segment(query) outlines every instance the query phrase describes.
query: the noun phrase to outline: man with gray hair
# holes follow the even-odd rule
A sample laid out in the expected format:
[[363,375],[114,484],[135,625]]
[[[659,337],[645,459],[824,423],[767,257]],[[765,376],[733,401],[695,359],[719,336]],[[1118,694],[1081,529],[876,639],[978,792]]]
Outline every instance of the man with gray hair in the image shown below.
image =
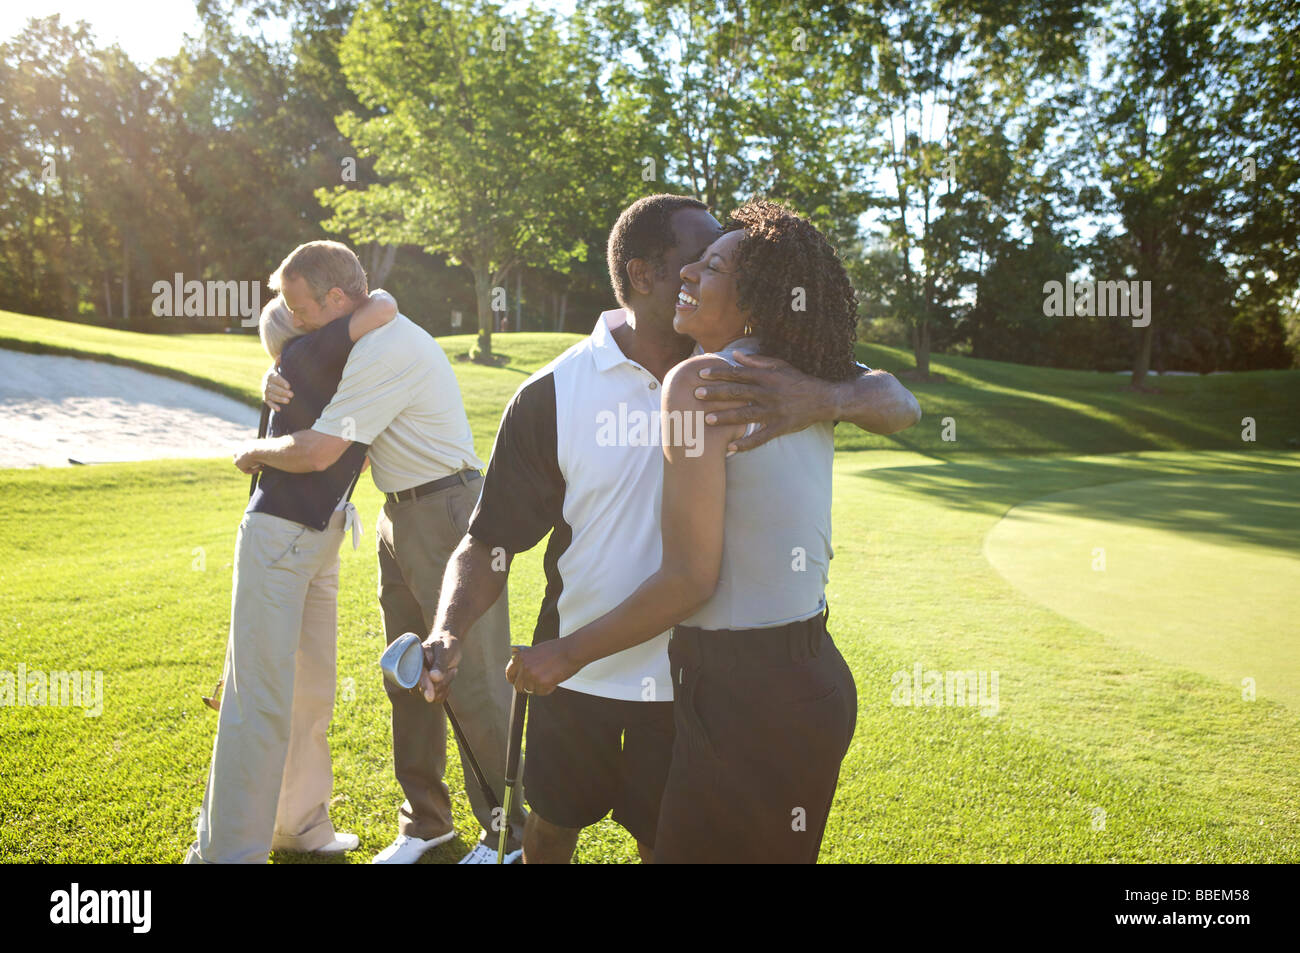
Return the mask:
[[[459,387],[447,357],[432,336],[400,313],[393,322],[360,340],[351,353],[335,395],[313,423],[282,439],[260,441],[249,448],[240,466],[264,465],[299,474],[333,466],[354,440],[369,445],[372,477],[387,499],[378,521],[379,600],[388,644],[407,632],[427,633],[434,622],[447,560],[465,533],[479,492],[483,462],[476,454]],[[395,841],[374,859],[375,863],[413,864],[428,850],[455,837],[449,791],[443,780],[446,766],[446,713],[442,704],[428,705],[422,696],[385,686],[391,703],[395,774],[405,794]],[[511,690],[502,673],[509,658],[509,619],[505,588],[478,621],[447,701],[465,738],[456,740],[473,751],[499,803],[502,798]],[[297,248],[274,276],[296,318],[311,327],[319,322],[322,292],[346,277],[331,243],[316,242]],[[468,784],[466,793],[483,832],[461,863],[494,863],[496,854],[486,833],[503,823],[478,785]],[[292,398],[303,382],[269,372],[264,382],[264,398],[273,405]],[[526,814],[517,804],[510,819],[512,858],[518,858]]]

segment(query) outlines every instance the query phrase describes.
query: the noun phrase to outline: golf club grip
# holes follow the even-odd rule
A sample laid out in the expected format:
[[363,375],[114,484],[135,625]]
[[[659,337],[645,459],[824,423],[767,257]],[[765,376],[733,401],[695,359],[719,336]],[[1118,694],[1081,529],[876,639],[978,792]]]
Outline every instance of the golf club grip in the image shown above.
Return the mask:
[[[262,403],[258,433],[258,439],[262,439],[266,436],[269,424],[269,419],[271,411],[269,406],[264,402]],[[251,475],[249,495],[250,499],[255,491],[260,473],[256,472]]]
[[507,750],[507,761],[504,780],[507,787],[516,783],[521,754],[523,737],[528,701],[528,694],[517,690],[512,698],[510,719],[511,723],[509,742]]
[[501,805],[491,786],[487,781],[467,740],[448,702],[444,701],[443,706],[449,722],[469,765],[470,771],[489,806],[493,810],[500,809]]

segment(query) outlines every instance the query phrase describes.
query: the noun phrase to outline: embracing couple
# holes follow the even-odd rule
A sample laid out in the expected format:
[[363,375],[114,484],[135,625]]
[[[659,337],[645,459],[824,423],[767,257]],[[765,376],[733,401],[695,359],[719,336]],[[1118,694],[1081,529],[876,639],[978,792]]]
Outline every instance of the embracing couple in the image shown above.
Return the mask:
[[[523,782],[530,812],[522,839],[525,863],[569,862],[581,830],[610,812],[636,839],[642,860],[659,862],[815,862],[857,713],[855,681],[826,629],[834,424],[845,420],[873,433],[896,433],[919,420],[919,404],[893,376],[857,365],[853,350],[857,316],[854,292],[835,250],[808,221],[776,203],[752,202],[734,212],[725,228],[694,198],[655,194],[624,210],[609,238],[608,265],[620,309],[602,313],[592,334],[526,380],[506,407],[468,531],[447,564],[419,691],[435,706],[454,694],[478,635],[474,624],[505,592],[510,560],[550,535],[544,561],[546,588],[531,646],[517,651],[505,670],[516,689],[532,694]],[[663,422],[662,440],[609,440],[610,413],[626,419],[635,411]],[[687,414],[705,417],[703,441],[682,441]]]
[[[275,366],[263,381],[270,405],[269,435],[238,449],[235,465],[258,478],[237,535],[229,638],[217,731],[195,840],[185,858],[191,863],[265,863],[271,849],[333,855],[359,847],[357,835],[335,831],[330,816],[333,775],[327,735],[335,699],[339,550],[348,529],[359,530],[349,495],[367,462],[385,502],[377,523],[380,607],[387,640],[431,628],[447,559],[464,534],[480,487],[481,467],[454,374],[436,339],[401,314],[385,292],[369,292],[363,266],[350,248],[335,242],[313,241],[295,248],[270,278],[278,296],[261,312],[260,337]],[[482,757],[497,798],[502,792],[510,687],[500,675],[509,655],[508,605],[503,593],[475,625],[461,680],[444,707],[390,689],[394,769],[407,800],[400,807],[397,839],[374,858],[375,863],[414,863],[426,850],[455,838],[449,790],[444,782],[446,713],[459,715],[458,739]],[[484,838],[496,820],[486,793],[472,785],[467,793],[476,817],[485,829],[461,863],[486,863],[496,858]],[[522,831],[525,814],[519,808],[511,818],[512,829]]]

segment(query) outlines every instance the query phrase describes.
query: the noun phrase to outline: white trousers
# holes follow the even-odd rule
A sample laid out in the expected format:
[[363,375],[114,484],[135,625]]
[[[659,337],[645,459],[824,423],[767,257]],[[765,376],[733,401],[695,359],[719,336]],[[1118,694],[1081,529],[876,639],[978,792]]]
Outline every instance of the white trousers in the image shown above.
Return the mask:
[[264,513],[245,514],[236,542],[230,633],[216,740],[196,840],[187,853],[186,863],[266,863],[270,849],[309,851],[333,842],[334,830],[327,811],[332,791],[332,767],[326,732],[333,712],[336,678],[338,553],[352,510],[336,511],[324,532]]

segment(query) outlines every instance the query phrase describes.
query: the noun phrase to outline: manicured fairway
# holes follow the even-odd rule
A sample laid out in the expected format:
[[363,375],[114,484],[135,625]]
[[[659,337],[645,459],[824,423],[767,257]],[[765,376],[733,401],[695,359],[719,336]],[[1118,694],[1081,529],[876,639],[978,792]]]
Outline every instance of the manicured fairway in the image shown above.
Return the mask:
[[[1205,469],[1194,453],[1097,460],[1000,459],[871,467],[869,455],[846,455],[837,462],[831,628],[858,680],[860,720],[823,850],[823,860],[1121,861],[1300,860],[1300,730],[1293,710],[1265,697],[1245,703],[1239,685],[1141,651],[1052,611],[1003,580],[983,556],[981,542],[1011,503],[1110,478]],[[0,860],[171,861],[181,856],[202,791],[216,717],[197,702],[222,662],[233,531],[244,488],[220,463],[159,463],[57,471],[4,471],[0,487],[11,507],[0,559],[0,623],[5,626],[3,669],[104,671],[104,713],[89,719],[75,708],[0,709]],[[340,689],[331,736],[336,758],[336,819],[375,852],[391,837],[399,794],[391,775],[387,710],[375,661],[381,648],[371,536],[357,553],[345,548],[340,610]],[[998,713],[989,718],[973,708],[892,704],[892,675],[919,664],[926,670],[999,672]],[[512,622],[516,632],[529,632],[541,591],[540,555],[535,550],[512,571]],[[583,837],[580,860],[632,861],[632,843],[607,820]],[[1293,460],[1237,456],[1204,470],[1238,476],[1292,469]],[[456,767],[452,767],[457,824],[473,829]],[[469,845],[463,838],[430,854],[430,862],[451,862]],[[365,485],[359,503],[369,526],[378,508],[375,491]]]
[[1300,712],[1300,550],[1300,466],[1273,472],[1127,480],[1076,489],[1019,504],[994,526],[984,542],[988,559],[1013,585],[1049,608],[1123,643],[1230,683],[1250,680],[1260,697],[1279,699]]
[[[1297,371],[1179,380],[1155,399],[1121,392],[1100,376],[937,357],[947,382],[917,387],[927,419],[897,440],[840,431],[835,473],[830,629],[858,681],[859,719],[822,850],[822,861],[1300,862],[1300,725],[1293,702],[1298,591],[1293,584],[1299,455],[1286,449],[1300,395]],[[182,856],[203,791],[216,719],[199,701],[219,671],[226,637],[233,541],[248,482],[223,462],[164,461],[57,470],[0,471],[6,514],[0,537],[0,671],[102,671],[103,711],[96,718],[70,707],[0,706],[0,861],[173,862]],[[335,822],[361,836],[363,850],[337,862],[365,862],[392,839],[400,793],[392,774],[387,705],[376,663],[381,648],[372,529],[381,499],[367,480],[355,497],[369,531],[358,552],[344,547],[340,597],[339,690],[330,736],[335,756]],[[575,338],[503,335],[498,348],[521,357],[506,370],[457,366],[480,453],[486,457],[503,402],[526,374]],[[897,692],[917,672],[996,675],[995,705],[984,709]],[[517,560],[510,577],[514,638],[530,634],[542,592],[541,547]],[[635,846],[607,819],[583,835],[579,862],[633,862]],[[428,863],[454,862],[476,834],[453,747],[448,778],[461,838],[428,854]],[[1119,614],[1096,595],[1066,606],[1058,600],[1084,585],[1107,586],[1106,599],[1132,598],[1130,631],[1113,631]],[[1259,445],[1243,444],[1234,423],[1248,411],[1261,422]],[[863,349],[867,361],[902,371],[908,366],[898,351]],[[1232,664],[1218,658],[1212,629],[1235,633]],[[1231,604],[1203,597],[1211,584],[1239,593]],[[1252,635],[1242,640],[1236,618],[1257,606]],[[1092,575],[1092,548],[1106,548],[1107,571]],[[945,415],[957,419],[957,442],[940,437]],[[255,376],[264,363],[251,349],[239,358]],[[194,341],[186,359],[201,371],[203,340]],[[1255,700],[1242,695],[1245,676],[1258,680]]]
[[[862,469],[843,456],[836,471],[836,560],[832,567],[832,626],[859,683],[860,719],[822,857],[836,859],[1150,862],[1294,859],[1298,856],[1300,731],[1293,709],[1265,700],[1245,702],[1239,686],[1148,655],[1055,613],[1008,584],[982,556],[982,540],[1014,502],[1126,477],[1199,473],[1207,476],[1294,470],[1294,457],[1151,453],[1103,458],[981,458],[910,467]],[[998,714],[987,718],[971,707],[892,705],[890,678],[919,664],[925,671],[999,672]],[[1294,595],[1288,616],[1300,609],[1300,595]]]

